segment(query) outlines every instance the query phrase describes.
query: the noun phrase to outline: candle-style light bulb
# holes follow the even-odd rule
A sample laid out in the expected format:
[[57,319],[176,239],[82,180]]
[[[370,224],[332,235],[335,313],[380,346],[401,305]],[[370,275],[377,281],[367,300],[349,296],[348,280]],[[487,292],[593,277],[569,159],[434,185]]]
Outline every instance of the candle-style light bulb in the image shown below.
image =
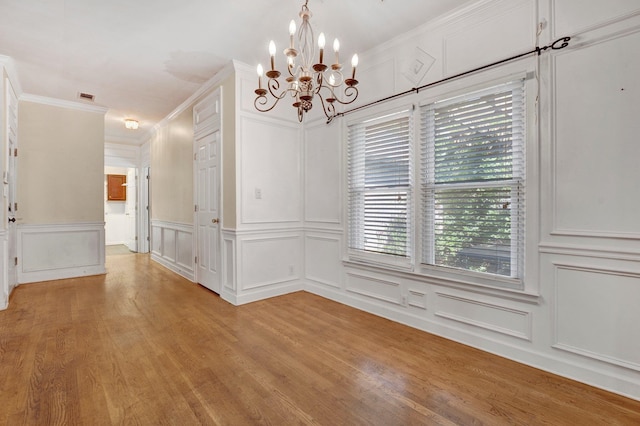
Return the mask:
[[358,64],[358,55],[356,54],[354,54],[352,58],[352,63],[351,61],[352,67],[352,79],[355,79],[356,68]]
[[335,78],[333,74],[329,76],[329,85],[331,86],[335,86]]
[[340,44],[337,38],[334,40],[333,47],[335,54],[335,63],[336,65],[339,64],[339,52]]
[[320,51],[319,58],[319,63],[322,64],[323,62],[323,53],[325,45],[325,37],[324,33],[320,33],[318,39],[319,53]]
[[290,43],[290,48],[293,49],[294,47],[294,37],[296,30],[296,25],[294,20],[291,20],[289,25]]
[[276,48],[275,44],[273,40],[271,40],[269,44],[269,49],[271,64],[271,69],[274,70],[275,70],[275,58]]
[[257,67],[257,72],[259,79],[259,89],[263,88],[262,87],[261,84],[261,80],[264,72],[263,68],[261,64],[258,64]]

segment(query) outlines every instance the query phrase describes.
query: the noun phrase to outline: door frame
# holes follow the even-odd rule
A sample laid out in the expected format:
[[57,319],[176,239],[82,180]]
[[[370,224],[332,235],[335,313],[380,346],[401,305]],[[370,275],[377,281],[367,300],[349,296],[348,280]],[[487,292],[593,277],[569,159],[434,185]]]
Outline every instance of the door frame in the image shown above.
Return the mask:
[[138,179],[139,186],[138,199],[139,213],[138,228],[138,253],[150,253],[151,238],[150,229],[151,205],[151,199],[150,195],[151,189],[150,170],[150,166],[147,165],[140,168],[141,172],[141,178]]
[[[217,260],[219,282],[217,286],[220,295],[223,287],[222,282],[223,273],[222,254],[223,240],[222,235],[223,213],[223,203],[222,199],[223,181],[222,174],[223,162],[222,156],[223,132],[223,122],[222,118],[223,112],[223,91],[221,85],[193,106],[193,127],[194,131],[193,142],[193,198],[194,202],[193,217],[193,231],[192,246],[194,255],[193,260],[194,282],[200,283],[200,275],[199,266],[195,259],[200,260],[198,233],[199,225],[199,220],[197,202],[197,196],[199,188],[198,181],[197,155],[199,148],[199,141],[205,135],[218,131],[220,135],[217,151],[218,164],[217,171],[218,169],[217,183],[218,181],[217,201],[219,221],[218,228]],[[212,102],[218,102],[218,125],[210,127],[206,122],[201,122],[198,112],[198,107]]]

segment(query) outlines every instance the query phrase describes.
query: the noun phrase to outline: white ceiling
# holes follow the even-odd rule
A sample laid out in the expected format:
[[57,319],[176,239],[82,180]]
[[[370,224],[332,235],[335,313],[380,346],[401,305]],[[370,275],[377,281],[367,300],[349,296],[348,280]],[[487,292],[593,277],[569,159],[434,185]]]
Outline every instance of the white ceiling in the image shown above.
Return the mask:
[[[0,0],[0,54],[13,58],[23,93],[71,101],[86,102],[78,99],[78,92],[95,94],[95,104],[108,108],[105,124],[106,140],[140,143],[143,135],[185,100],[232,59],[251,64],[268,61],[267,45],[272,38],[281,46],[288,41],[288,24],[291,19],[299,20],[298,15],[304,0],[54,0]],[[316,33],[325,32],[329,44],[336,36],[340,39],[343,55],[366,51],[396,35],[421,25],[464,4],[470,0],[310,0],[308,5],[313,14],[311,22]],[[125,130],[123,120],[130,117],[140,121],[140,130]]]

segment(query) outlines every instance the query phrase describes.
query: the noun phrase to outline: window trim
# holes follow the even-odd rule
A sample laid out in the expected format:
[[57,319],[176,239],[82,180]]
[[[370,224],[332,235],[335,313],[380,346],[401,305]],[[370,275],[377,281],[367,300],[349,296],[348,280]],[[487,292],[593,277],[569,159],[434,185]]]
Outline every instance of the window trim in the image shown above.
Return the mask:
[[[452,96],[448,96],[443,99],[422,104],[419,109],[421,123],[426,114],[435,107],[444,107],[467,102],[468,100],[509,91],[520,90],[524,101],[523,106],[523,122],[522,138],[517,146],[521,152],[522,158],[521,173],[509,179],[501,179],[497,181],[475,180],[467,182],[461,182],[437,183],[433,175],[435,168],[428,169],[429,176],[433,177],[424,181],[425,163],[429,158],[434,159],[433,155],[426,154],[424,159],[423,148],[432,153],[435,146],[429,145],[430,135],[421,133],[419,141],[420,147],[420,174],[418,186],[422,197],[420,208],[421,225],[426,222],[435,208],[433,204],[434,198],[423,199],[427,190],[450,189],[479,188],[496,189],[503,187],[510,187],[512,193],[515,187],[521,187],[524,191],[524,198],[519,202],[515,204],[515,209],[511,209],[511,217],[521,217],[522,219],[510,227],[510,235],[519,229],[524,230],[526,222],[526,168],[527,114],[525,78],[521,77],[495,84],[489,84],[478,90],[468,90],[461,94]],[[524,274],[524,249],[526,233],[524,231],[521,239],[511,240],[510,247],[510,254],[511,264],[515,266],[516,275],[509,276],[496,273],[475,271],[468,269],[454,267],[435,263],[435,234],[432,230],[423,228],[419,235],[422,251],[419,260],[418,267],[424,270],[441,269],[450,270],[467,275],[476,275],[480,277],[487,277],[510,287],[521,287]],[[434,263],[429,263],[425,257],[426,253],[430,254],[431,259]],[[430,247],[425,250],[425,239],[432,238],[426,243]],[[436,167],[430,161],[429,166]]]
[[[540,287],[539,278],[540,256],[538,250],[540,239],[538,232],[540,220],[537,210],[539,206],[541,177],[539,136],[541,131],[551,131],[539,128],[540,113],[537,99],[542,86],[536,76],[538,65],[536,58],[526,58],[518,61],[428,88],[412,96],[412,103],[408,103],[406,98],[388,101],[382,105],[375,105],[351,114],[342,122],[343,160],[345,175],[343,182],[343,266],[351,268],[363,268],[378,273],[399,274],[403,277],[425,283],[469,290],[484,294],[498,294],[510,297],[521,295],[528,301],[537,301]],[[382,262],[378,258],[364,259],[350,253],[348,246],[348,208],[347,155],[348,149],[347,126],[355,122],[390,113],[414,106],[414,122],[419,119],[420,107],[439,101],[474,92],[524,78],[525,110],[525,138],[524,142],[526,186],[525,207],[523,277],[519,279],[470,271],[428,266],[415,261],[422,258],[422,244],[418,244],[422,234],[422,223],[417,219],[422,201],[422,196],[419,186],[421,169],[419,148],[420,126],[414,124],[414,140],[413,145],[414,173],[413,234],[412,261],[399,266]]]
[[[343,124],[345,147],[344,153],[345,175],[345,195],[344,202],[345,244],[346,260],[369,265],[377,265],[381,264],[390,269],[406,271],[414,268],[416,248],[415,235],[415,224],[416,218],[415,214],[416,204],[415,174],[416,164],[415,160],[416,130],[414,104],[401,103],[393,103],[385,109],[377,109],[373,112],[368,110],[365,114],[358,114]],[[382,121],[386,118],[393,119],[392,117],[406,115],[409,119],[409,180],[408,192],[412,198],[407,210],[407,218],[408,226],[407,231],[409,242],[407,249],[407,256],[398,256],[390,254],[371,252],[355,249],[350,247],[351,224],[349,218],[351,193],[349,183],[350,170],[349,165],[349,131],[350,127],[371,122]]]

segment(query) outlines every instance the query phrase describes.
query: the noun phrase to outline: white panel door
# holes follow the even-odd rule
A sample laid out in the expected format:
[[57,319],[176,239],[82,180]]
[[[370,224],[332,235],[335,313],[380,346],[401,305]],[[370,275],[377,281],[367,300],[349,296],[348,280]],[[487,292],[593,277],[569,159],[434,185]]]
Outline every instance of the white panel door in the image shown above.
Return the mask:
[[220,218],[219,205],[220,183],[220,130],[218,129],[210,133],[196,137],[197,151],[196,155],[197,191],[197,263],[196,267],[197,273],[197,281],[204,286],[220,294],[221,287],[220,260]]
[[7,169],[8,197],[8,281],[9,294],[15,286],[17,281],[17,242],[16,219],[17,210],[18,206],[16,202],[16,187],[18,142],[17,137],[17,98],[8,79],[6,81],[7,129],[8,162]]

